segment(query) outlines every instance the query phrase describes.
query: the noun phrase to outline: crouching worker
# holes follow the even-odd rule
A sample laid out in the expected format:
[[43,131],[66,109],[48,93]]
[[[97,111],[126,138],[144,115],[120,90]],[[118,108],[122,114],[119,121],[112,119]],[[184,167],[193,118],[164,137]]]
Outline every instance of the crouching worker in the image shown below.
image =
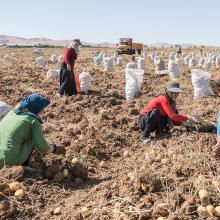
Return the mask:
[[138,123],[139,127],[143,132],[143,139],[144,143],[147,143],[152,140],[149,137],[151,132],[156,132],[156,135],[168,133],[169,132],[172,125],[180,125],[184,122],[188,120],[188,116],[179,115],[176,106],[176,101],[179,94],[183,92],[180,88],[180,87],[179,83],[172,83],[172,84],[168,86],[165,90],[165,94],[159,96],[153,100],[140,112],[139,121]]
[[45,97],[39,95],[35,93],[25,98],[16,106],[15,110],[13,110],[6,115],[0,123],[0,168],[7,165],[9,166],[18,165],[27,165],[27,163],[31,154],[34,149],[38,150],[43,153],[49,153],[53,152],[54,148],[52,145],[47,144],[42,134],[41,125],[43,122],[39,115],[42,110],[49,105],[50,101]]
[[[213,150],[214,155],[217,157],[219,157],[220,155],[220,110],[218,113],[217,133],[217,144],[212,148]],[[210,80],[210,86],[213,92],[216,96],[220,97],[220,74],[218,75],[212,80]]]

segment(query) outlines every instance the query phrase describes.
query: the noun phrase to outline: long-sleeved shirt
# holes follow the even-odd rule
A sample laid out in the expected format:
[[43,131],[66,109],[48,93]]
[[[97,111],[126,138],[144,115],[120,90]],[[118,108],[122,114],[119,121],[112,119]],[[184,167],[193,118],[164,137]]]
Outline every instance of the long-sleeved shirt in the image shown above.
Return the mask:
[[164,116],[168,116],[173,122],[177,122],[174,124],[178,125],[180,122],[180,124],[186,121],[187,121],[188,117],[186,116],[180,115],[175,113],[171,106],[167,97],[162,95],[160,96],[159,96],[150,102],[140,113],[141,115],[145,115],[146,114],[154,109],[158,109],[159,110],[161,115]]
[[16,165],[20,165],[24,163],[28,158],[33,149],[37,149],[42,152],[47,152],[49,149],[49,147],[43,136],[40,122],[35,118],[29,115],[16,115],[15,111],[11,111],[4,117],[0,123],[0,169],[5,165],[10,165],[8,166]]
[[77,54],[73,48],[66,48],[65,52],[64,53],[64,59],[63,63],[68,64],[71,66],[71,70],[75,69],[74,68],[75,61],[77,58]]
[[218,113],[218,117],[217,130],[217,135],[220,136],[220,110]]

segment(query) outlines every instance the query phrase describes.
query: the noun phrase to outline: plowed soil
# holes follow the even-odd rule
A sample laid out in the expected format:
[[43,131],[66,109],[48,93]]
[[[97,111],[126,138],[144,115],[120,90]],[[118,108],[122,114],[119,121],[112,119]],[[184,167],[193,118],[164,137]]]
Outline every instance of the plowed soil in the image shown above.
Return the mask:
[[[29,163],[35,170],[25,170],[21,167],[13,167],[0,170],[0,182],[2,186],[16,180],[20,181],[25,192],[24,198],[20,200],[16,199],[12,193],[0,193],[0,219],[89,219],[93,220],[116,219],[156,219],[161,216],[171,220],[178,219],[218,219],[207,215],[199,216],[196,210],[199,205],[211,204],[215,206],[220,205],[219,194],[220,190],[212,185],[212,180],[219,180],[219,159],[213,157],[211,148],[216,143],[215,134],[188,132],[182,127],[175,127],[170,135],[155,139],[151,144],[142,144],[142,133],[137,128],[138,112],[155,97],[164,92],[164,88],[170,81],[168,76],[158,76],[154,74],[154,64],[150,59],[146,58],[147,63],[144,78],[143,86],[137,98],[129,102],[125,100],[125,67],[130,58],[123,54],[123,66],[114,66],[114,70],[108,73],[103,71],[103,67],[95,67],[91,54],[95,49],[88,49],[82,48],[81,53],[75,67],[77,73],[84,71],[90,72],[93,78],[93,88],[89,93],[70,97],[59,97],[58,92],[59,79],[46,79],[46,71],[51,68],[59,68],[59,64],[53,64],[48,61],[44,69],[39,69],[35,63],[36,58],[31,49],[0,49],[0,100],[14,106],[25,96],[33,92],[37,92],[50,98],[51,104],[45,110],[42,116],[44,121],[43,128],[44,133],[49,143],[55,144],[60,147],[54,154],[44,155],[34,152]],[[205,119],[216,123],[218,108],[218,100],[215,96],[194,100],[189,67],[184,66],[180,82],[185,93],[180,96],[177,103],[180,114],[200,115]],[[199,199],[198,191],[205,187],[211,194],[210,200],[204,202]],[[63,49],[44,49],[44,57],[48,59],[51,54],[63,54]],[[13,58],[13,65],[7,66],[2,62],[5,54],[10,54]],[[53,212],[56,207],[61,207],[61,213],[55,216]],[[109,55],[113,55],[114,49],[101,49]],[[79,158],[79,164],[70,164],[74,157]],[[66,167],[69,171],[68,177],[63,177],[63,171]],[[106,161],[106,168],[100,167],[102,161]],[[219,70],[212,68],[212,74],[216,74]],[[124,157],[124,151],[128,151],[130,156]],[[85,206],[89,210],[82,210]]]

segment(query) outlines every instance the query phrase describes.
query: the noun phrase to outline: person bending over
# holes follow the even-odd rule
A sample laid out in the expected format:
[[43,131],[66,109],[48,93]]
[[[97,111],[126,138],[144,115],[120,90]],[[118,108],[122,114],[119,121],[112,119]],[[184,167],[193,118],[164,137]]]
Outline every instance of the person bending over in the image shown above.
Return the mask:
[[138,124],[140,129],[143,131],[143,139],[144,143],[147,143],[152,140],[149,137],[151,132],[156,132],[156,135],[161,134],[167,133],[169,132],[172,125],[180,125],[188,120],[190,116],[179,115],[176,106],[176,101],[179,95],[179,94],[183,92],[180,88],[180,87],[179,83],[171,83],[165,90],[165,94],[157,97],[150,102],[140,113]]
[[39,115],[44,108],[48,106],[50,102],[47,98],[36,93],[26,97],[17,105],[15,109],[9,112],[3,119],[0,123],[0,168],[6,166],[21,165],[26,166],[31,154],[34,149],[39,150],[40,152],[48,154],[54,151],[54,146],[47,143],[43,135],[42,131],[41,126],[43,122]]

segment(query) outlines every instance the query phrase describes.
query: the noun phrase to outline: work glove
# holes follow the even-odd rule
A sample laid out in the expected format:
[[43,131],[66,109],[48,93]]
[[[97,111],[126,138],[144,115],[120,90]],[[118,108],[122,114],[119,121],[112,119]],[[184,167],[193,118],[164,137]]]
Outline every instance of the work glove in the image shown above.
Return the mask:
[[189,118],[187,119],[194,122],[198,122],[198,118],[194,116],[189,116],[191,115],[187,116]]

